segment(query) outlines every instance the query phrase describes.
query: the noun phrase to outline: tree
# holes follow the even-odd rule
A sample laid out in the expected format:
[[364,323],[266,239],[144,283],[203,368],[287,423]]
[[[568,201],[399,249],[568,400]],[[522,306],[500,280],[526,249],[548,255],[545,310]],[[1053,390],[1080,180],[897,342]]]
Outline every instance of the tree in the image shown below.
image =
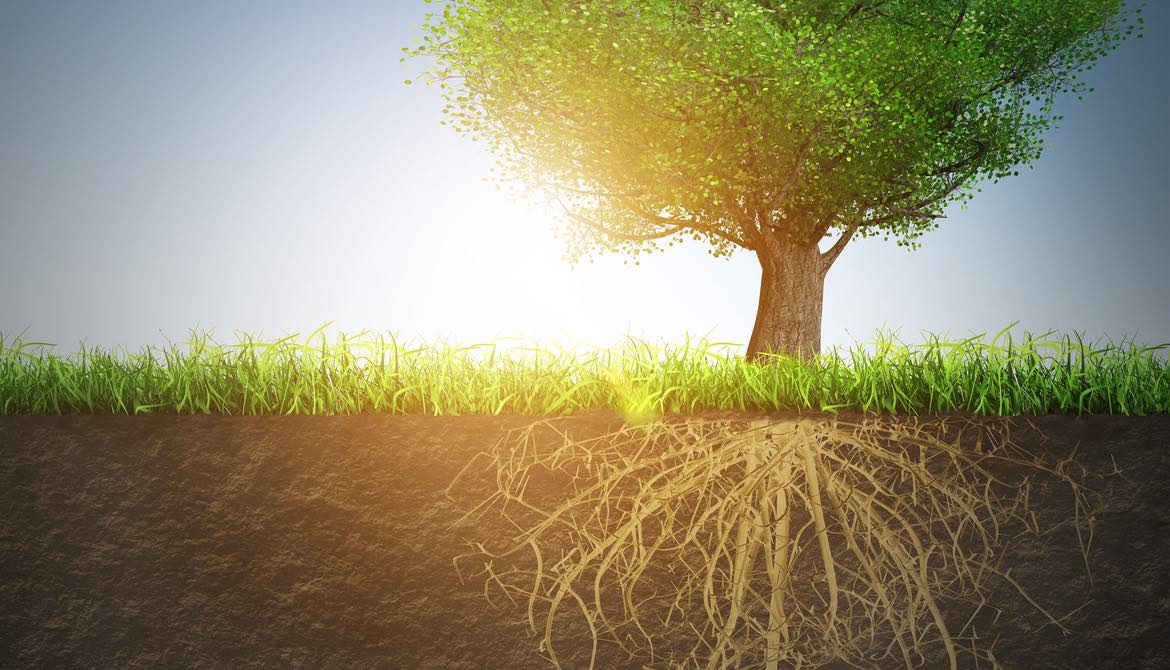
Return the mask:
[[[810,358],[819,352],[824,277],[851,239],[879,234],[913,250],[916,238],[935,227],[946,206],[972,197],[981,180],[1003,178],[1039,158],[1043,133],[1059,120],[1052,108],[1058,94],[1085,92],[1076,76],[1130,35],[1142,20],[1119,0],[575,0],[447,0],[440,16],[428,13],[422,43],[407,55],[435,57],[435,66],[425,74],[444,88],[445,110],[456,130],[489,141],[507,175],[547,192],[566,215],[567,259],[574,263],[595,249],[648,253],[687,237],[711,243],[711,255],[728,257],[738,247],[754,252],[762,268],[757,314],[747,353],[751,361],[773,352]],[[818,241],[836,236],[836,241],[822,253]]]

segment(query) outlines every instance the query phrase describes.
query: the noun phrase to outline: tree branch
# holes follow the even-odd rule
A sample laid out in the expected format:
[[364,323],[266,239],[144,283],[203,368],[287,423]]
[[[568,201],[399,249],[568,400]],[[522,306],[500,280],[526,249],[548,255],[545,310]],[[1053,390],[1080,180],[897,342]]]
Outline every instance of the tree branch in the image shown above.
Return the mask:
[[536,181],[541,185],[558,189],[567,192],[583,195],[605,197],[638,197],[645,193],[641,191],[620,192],[596,191],[576,188],[538,178]]
[[937,168],[930,175],[939,176],[959,171],[986,155],[989,149],[989,143],[981,140],[975,140],[977,147],[976,151],[965,159]]
[[745,203],[741,208],[735,196],[724,182],[722,189],[723,195],[731,203],[729,207],[732,211],[732,218],[739,226],[743,234],[743,238],[747,243],[740,243],[744,248],[755,251],[763,248],[764,243],[763,234],[754,221],[750,212],[745,197]]
[[923,212],[917,209],[904,208],[900,207],[888,207],[887,209],[893,212],[914,218],[927,219],[934,219],[943,218],[943,215]]
[[689,229],[716,236],[727,241],[749,249],[755,249],[743,240],[721,230],[715,226],[692,221],[674,219],[653,214],[647,211],[644,206],[636,202],[637,210],[627,201],[625,205],[626,210],[656,226],[670,226],[667,230],[646,234],[635,234],[612,230],[574,211],[554,192],[545,187],[566,214],[573,220],[610,237],[630,241],[649,241],[666,237],[683,232]]
[[958,17],[944,42],[944,47],[949,46],[952,41],[955,34],[964,20],[968,8],[968,4],[967,0],[963,0],[962,2],[960,11]]
[[942,215],[932,214],[920,211],[923,208],[940,202],[956,190],[963,184],[963,180],[957,180],[940,194],[925,199],[911,205],[907,208],[880,204],[871,209],[881,208],[895,213],[864,220],[859,225],[864,226],[876,225],[908,216],[925,219],[931,219],[942,218]]
[[779,191],[765,205],[766,211],[772,211],[781,205],[795,185],[803,169],[803,165],[811,148],[812,142],[823,124],[818,123],[812,130],[797,152],[793,167]]
[[842,27],[865,7],[865,3],[859,1],[854,4],[847,13],[840,18],[835,25],[835,29],[839,30]]
[[574,220],[600,232],[605,235],[611,237],[631,241],[648,241],[663,238],[681,232],[684,227],[678,226],[673,229],[653,234],[641,235],[627,233],[610,230],[590,219],[574,212],[562,204],[562,207],[567,215]]
[[820,272],[823,276],[831,267],[850,240],[861,224],[857,222],[853,222],[846,230],[830,249],[824,252],[820,255]]
[[821,223],[814,231],[814,239],[818,241],[824,237],[839,213],[839,209],[834,211],[829,215],[822,218]]
[[655,225],[668,225],[675,226],[676,230],[671,233],[680,231],[684,229],[689,229],[713,235],[748,249],[754,248],[743,240],[723,231],[716,226],[702,223],[693,219],[687,220],[681,220],[657,215],[651,212],[641,203],[622,197],[621,199],[628,211]]

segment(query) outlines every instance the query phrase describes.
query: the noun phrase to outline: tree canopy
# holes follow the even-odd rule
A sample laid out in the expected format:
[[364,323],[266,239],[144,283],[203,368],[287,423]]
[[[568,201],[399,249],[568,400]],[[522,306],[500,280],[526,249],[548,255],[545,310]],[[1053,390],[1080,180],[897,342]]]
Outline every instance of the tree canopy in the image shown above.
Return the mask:
[[950,203],[971,197],[981,181],[1009,176],[1041,155],[1043,133],[1061,118],[1052,109],[1057,95],[1086,91],[1078,75],[1140,26],[1141,19],[1120,0],[785,0],[446,0],[439,14],[428,14],[421,45],[406,52],[436,59],[425,77],[444,87],[445,111],[456,130],[490,142],[508,176],[544,190],[564,207],[571,260],[598,248],[642,253],[683,235],[710,241],[712,255],[728,256],[737,246],[758,251],[769,233],[807,242],[842,232],[829,263],[852,235],[893,237],[911,249]]

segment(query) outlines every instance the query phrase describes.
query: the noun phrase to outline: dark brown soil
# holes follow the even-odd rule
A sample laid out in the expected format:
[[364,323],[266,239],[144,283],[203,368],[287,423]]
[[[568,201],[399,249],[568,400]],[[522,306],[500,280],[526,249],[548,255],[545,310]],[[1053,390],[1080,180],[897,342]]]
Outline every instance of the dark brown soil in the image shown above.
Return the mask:
[[[495,490],[494,472],[474,466],[447,498],[442,491],[478,452],[490,450],[510,429],[528,425],[534,417],[317,416],[38,416],[0,416],[0,668],[381,668],[488,669],[549,667],[522,618],[525,612],[496,596],[497,608],[483,598],[483,580],[461,583],[452,558],[469,550],[468,539],[507,538],[514,529],[495,516],[457,523],[462,514]],[[1146,417],[1051,415],[1012,420],[1015,443],[1059,456],[1077,448],[1077,460],[1095,474],[1088,484],[1102,495],[1090,557],[1095,582],[1087,581],[1078,548],[1067,532],[1012,542],[1003,565],[1045,608],[1064,619],[1072,634],[1064,636],[1004,586],[1001,616],[981,636],[995,640],[995,655],[1005,667],[1027,669],[1170,668],[1170,414]],[[621,428],[622,420],[607,412],[556,419],[575,438],[599,436]],[[588,631],[581,625],[562,632],[560,646],[571,668],[579,668],[588,651]],[[638,667],[605,645],[598,668]],[[1057,500],[1040,515],[1052,521],[1072,513]],[[719,413],[701,417],[758,418],[760,413]],[[945,667],[940,659],[923,667]]]

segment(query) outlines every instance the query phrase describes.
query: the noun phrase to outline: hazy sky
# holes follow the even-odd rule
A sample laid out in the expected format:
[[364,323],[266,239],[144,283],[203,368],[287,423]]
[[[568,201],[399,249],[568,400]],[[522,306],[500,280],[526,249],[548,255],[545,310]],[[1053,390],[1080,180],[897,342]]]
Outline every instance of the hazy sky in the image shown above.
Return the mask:
[[[760,269],[750,252],[715,260],[693,241],[634,264],[615,254],[572,268],[561,258],[564,242],[552,236],[554,212],[484,182],[496,160],[486,147],[441,126],[439,88],[402,84],[424,65],[398,62],[432,5],[416,0],[314,1],[0,0],[0,334],[56,343],[59,356],[95,346],[133,351],[183,342],[194,327],[209,332],[216,343],[233,344],[245,333],[264,340],[309,332],[332,320],[326,334],[393,333],[405,338],[468,344],[508,336],[538,339],[543,344],[616,346],[626,332],[654,343],[682,344],[685,334],[743,344],[751,333]],[[1014,332],[1081,331],[1089,341],[1170,342],[1170,157],[1169,7],[1156,1],[1146,9],[1146,37],[1125,43],[1086,78],[1096,92],[1058,105],[1065,119],[1035,169],[985,189],[965,211],[956,206],[915,252],[878,239],[853,241],[826,278],[823,346],[870,342],[877,330],[899,330],[903,342],[920,342],[922,330],[959,339],[1021,321]]]

